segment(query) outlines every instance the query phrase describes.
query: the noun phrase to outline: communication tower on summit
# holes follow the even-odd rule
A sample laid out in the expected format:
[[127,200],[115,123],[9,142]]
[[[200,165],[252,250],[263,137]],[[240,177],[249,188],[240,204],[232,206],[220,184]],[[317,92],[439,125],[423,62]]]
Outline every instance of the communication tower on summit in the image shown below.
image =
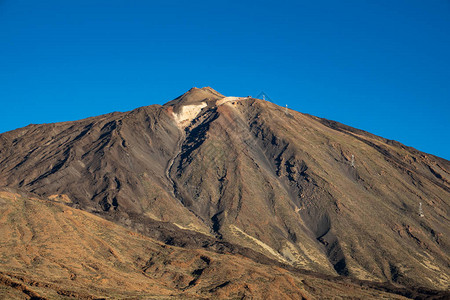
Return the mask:
[[261,99],[265,101],[268,101],[273,102],[271,98],[264,92],[263,91],[259,93],[255,98],[257,99]]

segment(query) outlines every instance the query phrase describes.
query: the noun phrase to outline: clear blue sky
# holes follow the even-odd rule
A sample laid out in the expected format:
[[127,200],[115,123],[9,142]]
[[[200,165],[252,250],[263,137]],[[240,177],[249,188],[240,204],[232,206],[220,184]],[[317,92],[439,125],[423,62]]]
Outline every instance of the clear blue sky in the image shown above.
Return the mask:
[[126,111],[138,107],[157,103],[161,104],[176,97],[192,87],[211,86],[225,95],[248,96],[264,91],[278,104],[303,112],[338,121],[400,142],[426,152],[450,159],[450,0],[414,0],[256,1],[190,1],[40,0],[0,0],[0,102],[1,106],[0,133],[33,123],[45,123],[78,119],[115,111]]

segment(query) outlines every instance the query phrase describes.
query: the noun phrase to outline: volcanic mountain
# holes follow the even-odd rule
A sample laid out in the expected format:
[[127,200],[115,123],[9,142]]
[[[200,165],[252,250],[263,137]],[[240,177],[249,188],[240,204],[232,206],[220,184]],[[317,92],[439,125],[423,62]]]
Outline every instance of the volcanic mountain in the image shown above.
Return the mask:
[[[401,285],[408,291],[423,286],[422,290],[448,290],[450,281],[450,162],[403,145],[345,125],[283,108],[269,102],[249,97],[226,97],[208,87],[199,89],[195,88],[164,105],[153,105],[122,113],[118,112],[77,121],[51,124],[31,125],[0,135],[0,184],[28,197],[59,203],[79,214],[83,211],[96,220],[100,217],[151,240],[152,245],[189,249],[191,257],[201,257],[203,252],[227,254],[265,265],[260,268],[280,268],[286,272],[308,272],[328,278],[340,278]],[[41,209],[37,208],[28,213],[29,218]],[[27,269],[17,264],[15,272]],[[186,289],[198,285],[194,280]],[[244,261],[241,268],[251,268]]]

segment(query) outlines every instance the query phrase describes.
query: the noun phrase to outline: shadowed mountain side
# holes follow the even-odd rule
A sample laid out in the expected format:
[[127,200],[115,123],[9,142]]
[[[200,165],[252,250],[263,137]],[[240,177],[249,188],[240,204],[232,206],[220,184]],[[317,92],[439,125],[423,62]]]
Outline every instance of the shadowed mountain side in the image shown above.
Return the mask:
[[[163,106],[154,105],[123,113],[115,113],[73,122],[29,126],[0,135],[0,184],[25,190],[81,208],[170,244],[194,248],[206,247],[211,250],[238,253],[256,260],[270,259],[278,264],[326,274],[348,276],[365,280],[399,283],[408,286],[422,286],[443,290],[448,289],[450,280],[450,225],[450,162],[348,126],[282,108],[270,102],[244,97],[225,97],[210,88],[194,89]],[[423,208],[423,218],[419,214],[420,202]]]
[[335,278],[326,279],[311,275],[293,273],[279,267],[260,264],[239,255],[219,254],[203,250],[191,250],[168,246],[88,213],[51,200],[41,199],[12,189],[0,189],[0,209],[2,217],[0,231],[2,237],[0,251],[0,297],[12,299],[66,299],[70,298],[87,299],[119,298],[148,299],[208,299],[212,298],[233,299],[237,298],[280,299],[331,299],[337,292],[341,297],[373,299],[382,297],[392,299],[407,299],[397,294],[439,299],[446,294],[429,291],[409,291],[391,286],[370,287],[364,282],[354,283]]
[[[128,113],[116,113],[74,122],[38,125],[33,125],[0,135],[1,144],[0,157],[0,172],[5,176],[0,176],[0,184],[18,187],[46,196],[65,197],[72,203],[89,211],[103,211],[147,214],[155,219],[164,221],[168,220],[185,225],[189,224],[201,228],[202,224],[183,207],[170,193],[172,188],[165,176],[165,171],[168,161],[174,154],[177,142],[181,135],[179,130],[165,110],[156,105],[137,109]],[[26,155],[17,155],[18,149],[23,149]]]

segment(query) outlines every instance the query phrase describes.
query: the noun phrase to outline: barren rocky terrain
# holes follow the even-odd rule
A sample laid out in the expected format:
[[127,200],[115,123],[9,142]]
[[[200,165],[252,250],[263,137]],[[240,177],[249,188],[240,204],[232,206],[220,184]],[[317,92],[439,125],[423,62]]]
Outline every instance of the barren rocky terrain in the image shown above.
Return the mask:
[[37,197],[31,194],[5,188],[0,191],[1,231],[2,238],[1,243],[0,296],[4,299],[142,299],[201,299],[220,298],[293,299],[331,299],[338,294],[342,297],[404,299],[401,295],[431,296],[435,297],[440,294],[432,291],[412,291],[391,286],[378,286],[368,283],[321,276],[317,274],[306,274],[271,264],[262,264],[240,255],[218,253],[201,249],[186,249],[167,245],[81,210],[72,208],[59,201]]
[[[1,195],[2,223],[1,269],[3,292],[12,297],[41,297],[116,298],[163,297],[278,298],[332,298],[334,294],[349,298],[444,298],[449,296],[450,274],[450,162],[403,145],[342,124],[282,108],[270,102],[248,97],[226,97],[210,88],[193,89],[164,105],[153,105],[122,113],[114,113],[73,122],[31,125],[0,135],[0,185],[5,187]],[[423,217],[418,213],[421,202]]]

